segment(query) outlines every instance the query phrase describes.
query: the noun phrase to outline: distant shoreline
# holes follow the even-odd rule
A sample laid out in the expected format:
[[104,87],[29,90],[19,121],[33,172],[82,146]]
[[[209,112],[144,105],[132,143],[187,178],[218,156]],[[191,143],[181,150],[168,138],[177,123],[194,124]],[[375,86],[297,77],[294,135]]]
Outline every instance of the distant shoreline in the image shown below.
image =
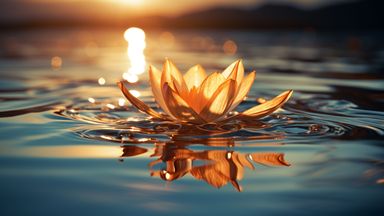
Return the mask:
[[380,30],[384,30],[384,14],[381,10],[384,5],[383,1],[366,0],[362,1],[346,2],[310,10],[302,9],[287,5],[270,4],[258,7],[248,9],[230,8],[221,7],[185,14],[174,18],[158,16],[134,17],[123,19],[108,19],[94,18],[96,19],[82,18],[72,19],[62,18],[39,19],[24,21],[0,21],[0,25],[1,31],[11,30],[36,29],[70,28],[75,27],[124,28],[128,26],[137,26],[149,29],[218,29],[228,30],[232,29],[255,30],[293,30],[316,31],[343,31]]

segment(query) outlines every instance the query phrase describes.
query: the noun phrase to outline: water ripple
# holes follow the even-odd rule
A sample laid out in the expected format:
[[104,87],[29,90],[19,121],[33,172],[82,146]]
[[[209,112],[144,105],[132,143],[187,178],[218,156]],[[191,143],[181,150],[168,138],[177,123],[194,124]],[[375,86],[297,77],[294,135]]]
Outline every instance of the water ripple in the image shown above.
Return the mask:
[[[309,138],[324,139],[330,138],[343,139],[348,139],[365,138],[370,135],[373,139],[382,137],[384,131],[383,126],[368,120],[373,119],[367,111],[364,115],[369,115],[365,120],[357,119],[348,114],[356,112],[357,106],[352,103],[347,101],[319,100],[310,99],[308,100],[293,100],[287,106],[286,110],[281,109],[279,112],[274,114],[259,121],[255,121],[247,124],[234,122],[222,125],[211,124],[199,125],[183,125],[166,121],[161,122],[152,120],[143,115],[137,115],[137,111],[128,106],[117,107],[114,109],[106,109],[102,106],[97,107],[88,105],[87,102],[78,103],[65,109],[59,110],[56,114],[66,118],[87,123],[87,124],[75,129],[75,133],[85,138],[122,143],[144,143],[165,142],[173,140],[187,140],[197,142],[203,142],[208,139],[226,139],[230,138],[234,140],[270,140],[281,139],[304,140]],[[255,102],[247,101],[246,105],[255,105]]]

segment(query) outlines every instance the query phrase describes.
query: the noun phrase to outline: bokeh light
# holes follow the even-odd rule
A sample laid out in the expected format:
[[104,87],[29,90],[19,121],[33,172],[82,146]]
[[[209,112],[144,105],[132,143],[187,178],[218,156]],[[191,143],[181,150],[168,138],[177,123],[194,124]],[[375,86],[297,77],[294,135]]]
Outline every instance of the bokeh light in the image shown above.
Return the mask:
[[131,27],[125,31],[124,36],[125,40],[129,43],[133,42],[134,43],[143,41],[144,43],[142,44],[135,44],[135,46],[138,45],[144,46],[143,48],[145,48],[145,32],[141,29],[136,27]]
[[124,73],[123,75],[123,79],[124,79],[131,83],[136,83],[139,79],[139,78],[136,74],[128,73]]
[[130,93],[135,97],[140,97],[141,95],[141,93],[139,91],[135,90],[129,90]]
[[91,103],[95,103],[97,101],[93,98],[91,97],[87,99],[89,100],[88,101]]
[[159,42],[160,40],[161,45],[165,45],[167,47],[172,47],[174,45],[175,41],[175,37],[172,33],[168,31],[165,31],[161,33],[159,37]]
[[115,109],[115,105],[111,104],[107,104],[106,107],[108,107],[110,109]]
[[124,98],[119,98],[118,101],[119,106],[124,106],[126,101]]
[[224,53],[228,55],[232,55],[236,54],[238,47],[237,49],[237,44],[232,40],[226,40],[223,45],[223,49]]
[[55,56],[51,58],[51,67],[54,69],[60,69],[62,65],[63,62],[61,57],[57,56]]
[[101,77],[98,79],[99,86],[100,85],[105,85],[106,81],[105,78]]

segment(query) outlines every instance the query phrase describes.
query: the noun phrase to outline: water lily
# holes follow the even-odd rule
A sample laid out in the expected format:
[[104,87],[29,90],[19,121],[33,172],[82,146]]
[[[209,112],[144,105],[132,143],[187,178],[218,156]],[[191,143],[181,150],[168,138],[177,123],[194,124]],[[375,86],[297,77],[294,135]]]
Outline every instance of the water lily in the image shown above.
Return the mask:
[[235,114],[231,113],[244,99],[251,88],[257,73],[254,71],[245,76],[244,71],[244,67],[241,60],[236,61],[229,66],[222,72],[214,72],[208,75],[200,65],[193,66],[183,76],[171,61],[167,59],[164,64],[162,72],[152,65],[149,69],[149,76],[153,94],[157,103],[164,112],[163,114],[156,111],[137,98],[132,95],[126,86],[129,82],[123,81],[119,82],[118,84],[123,93],[132,104],[141,111],[155,118],[184,123],[200,124],[209,123],[219,123],[237,119],[246,121],[258,119],[266,116],[272,113],[282,106],[290,97],[293,91],[289,90],[284,92],[270,100],[239,113]]

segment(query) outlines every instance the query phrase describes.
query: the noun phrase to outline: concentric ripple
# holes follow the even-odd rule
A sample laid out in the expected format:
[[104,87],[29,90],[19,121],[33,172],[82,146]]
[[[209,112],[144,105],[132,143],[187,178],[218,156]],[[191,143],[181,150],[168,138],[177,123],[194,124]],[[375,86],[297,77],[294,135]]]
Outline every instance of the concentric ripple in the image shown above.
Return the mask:
[[[75,133],[85,138],[120,143],[146,143],[180,141],[185,141],[199,143],[215,140],[216,142],[230,139],[231,141],[242,140],[274,140],[279,139],[303,140],[310,137],[318,139],[333,138],[339,139],[366,138],[368,135],[372,137],[379,136],[384,132],[383,127],[379,125],[371,126],[368,121],[364,123],[346,115],[352,112],[356,112],[356,106],[345,101],[342,104],[342,108],[337,105],[334,101],[313,101],[313,98],[305,101],[296,101],[294,100],[287,105],[286,109],[281,109],[277,112],[259,121],[245,122],[231,122],[221,125],[213,124],[197,125],[179,124],[167,121],[155,121],[129,106],[116,107],[113,109],[105,109],[105,106],[96,107],[85,102],[78,103],[69,108],[60,110],[55,114],[71,119],[87,123],[78,128],[74,129]],[[247,101],[247,105],[256,103],[251,101]],[[343,111],[343,116],[339,112]],[[314,107],[322,107],[317,109]]]

